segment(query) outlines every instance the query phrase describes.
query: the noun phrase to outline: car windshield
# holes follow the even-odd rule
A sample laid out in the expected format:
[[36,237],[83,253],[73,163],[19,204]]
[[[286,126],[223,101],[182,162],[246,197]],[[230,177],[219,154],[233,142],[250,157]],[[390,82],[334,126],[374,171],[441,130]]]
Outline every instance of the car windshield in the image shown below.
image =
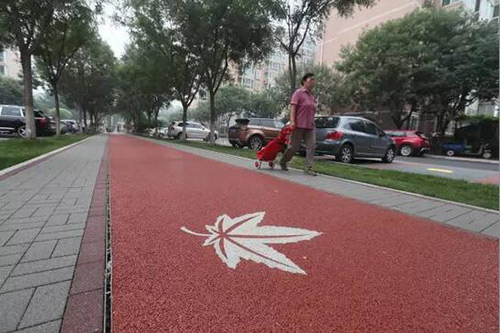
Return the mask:
[[415,134],[424,139],[428,139],[425,135],[424,133],[420,132],[415,132]]
[[319,117],[315,119],[316,128],[335,128],[338,126],[339,120],[341,118],[337,117]]

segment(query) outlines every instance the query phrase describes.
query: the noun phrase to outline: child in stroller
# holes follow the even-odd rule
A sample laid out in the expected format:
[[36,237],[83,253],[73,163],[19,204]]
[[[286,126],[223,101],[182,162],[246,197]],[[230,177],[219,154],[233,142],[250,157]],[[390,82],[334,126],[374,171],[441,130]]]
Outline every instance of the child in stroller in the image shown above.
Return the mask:
[[263,162],[267,162],[271,169],[274,169],[275,164],[274,161],[279,153],[285,150],[289,140],[289,137],[293,130],[290,126],[285,126],[280,132],[278,136],[267,144],[267,145],[257,152],[257,161],[255,161],[255,168],[260,169]]

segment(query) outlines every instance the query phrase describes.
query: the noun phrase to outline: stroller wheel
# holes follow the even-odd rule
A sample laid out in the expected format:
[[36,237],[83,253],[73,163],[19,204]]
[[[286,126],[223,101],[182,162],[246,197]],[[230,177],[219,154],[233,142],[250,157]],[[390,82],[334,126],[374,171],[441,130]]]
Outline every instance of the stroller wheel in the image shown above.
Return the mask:
[[269,167],[272,169],[274,169],[275,165],[276,164],[272,161],[270,162],[269,163]]
[[262,162],[260,161],[255,161],[254,166],[258,169],[260,169],[262,164]]

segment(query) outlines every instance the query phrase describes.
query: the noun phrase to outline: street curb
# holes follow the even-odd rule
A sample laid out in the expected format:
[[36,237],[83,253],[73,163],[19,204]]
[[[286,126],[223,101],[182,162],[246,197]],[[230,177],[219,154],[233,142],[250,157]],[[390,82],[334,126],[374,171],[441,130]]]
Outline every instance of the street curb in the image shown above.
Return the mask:
[[[318,176],[325,177],[333,179],[337,181],[342,181],[373,188],[380,189],[412,196],[420,198],[439,202],[461,206],[466,208],[478,210],[483,211],[489,213],[499,214],[499,211],[481,207],[466,204],[458,202],[451,201],[443,199],[431,197],[419,194],[404,191],[381,186],[347,179],[337,177],[323,174],[318,174]],[[254,160],[247,158],[239,156],[212,151],[194,147],[187,147],[185,148],[193,149],[201,151],[207,151],[214,154],[226,155],[250,162],[251,166]],[[159,141],[164,143],[167,145],[175,147],[176,143],[170,143],[166,141]],[[158,140],[146,138],[142,138],[150,141],[158,143]],[[289,169],[297,171],[302,171],[302,170],[290,167]]]
[[50,157],[59,153],[65,150],[82,143],[92,138],[93,136],[90,137],[66,146],[57,149],[31,159],[12,166],[2,170],[0,170],[0,180],[7,178],[16,174],[24,170],[40,163],[44,161]]
[[499,165],[500,162],[496,160],[476,159],[472,158],[452,157],[436,155],[427,154],[423,156],[425,157],[437,159],[441,159],[453,161],[469,162],[478,163],[491,164],[495,164]]
[[[61,328],[61,333],[72,332],[104,332],[106,316],[106,282],[105,278],[107,271],[106,248],[107,237],[106,232],[108,213],[108,188],[109,172],[108,140],[104,150],[94,188],[91,205],[89,210],[75,270],[71,285],[70,293],[67,301]],[[86,288],[82,290],[74,290],[74,284],[75,280],[85,281]]]

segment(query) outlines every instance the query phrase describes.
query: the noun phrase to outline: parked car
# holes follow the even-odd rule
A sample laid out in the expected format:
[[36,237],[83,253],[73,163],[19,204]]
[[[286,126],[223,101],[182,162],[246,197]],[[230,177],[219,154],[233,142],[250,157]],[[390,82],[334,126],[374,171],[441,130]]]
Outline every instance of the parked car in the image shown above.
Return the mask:
[[322,154],[327,154],[334,155],[338,161],[345,163],[351,163],[355,158],[362,157],[372,157],[381,158],[383,162],[390,163],[394,160],[396,153],[396,143],[381,129],[376,124],[371,121],[361,117],[345,116],[321,116],[315,118],[316,130],[316,152]]
[[442,145],[442,150],[443,154],[451,157],[456,155],[465,156],[472,156],[470,157],[478,156],[482,157],[486,159],[489,159],[493,157],[492,151],[488,143],[476,145],[466,145],[465,143],[453,142],[447,142]]
[[406,157],[409,156],[421,156],[426,152],[430,150],[430,141],[422,132],[416,131],[389,130],[388,130],[385,130],[386,134],[392,138],[396,142],[397,152],[401,155]]
[[158,136],[160,139],[167,138],[168,136],[168,129],[169,131],[168,127],[159,127],[158,130]]
[[247,146],[254,150],[259,150],[269,142],[278,136],[280,131],[285,126],[282,122],[278,120],[267,118],[247,118],[243,119],[237,119],[236,124],[228,128],[228,138],[230,143],[235,147],[242,147]]
[[[201,124],[196,122],[186,122],[186,130],[187,138],[194,138],[208,140],[209,138],[210,130]],[[183,121],[174,121],[168,128],[167,137],[171,138],[180,139],[182,134],[183,128]],[[214,134],[215,136],[215,140],[220,136],[217,130]]]
[[76,120],[64,119],[60,121],[66,124],[65,125],[67,126],[67,131],[70,133],[77,133],[79,130],[79,126],[77,121]]
[[[463,144],[463,148],[454,151],[458,154],[473,156],[482,156],[485,158],[491,158],[493,157],[498,158],[499,154],[499,126],[498,121],[493,121],[482,121],[478,123],[473,123],[457,128],[455,132],[453,142]],[[451,151],[443,149],[445,153]]]
[[[0,105],[0,132],[5,132],[9,133],[16,134],[21,137],[26,137],[26,124],[25,111],[24,107],[20,106],[6,105]],[[50,122],[50,118],[45,115],[42,111],[38,110],[34,110],[35,123],[36,127],[37,136],[40,136],[50,134],[51,125]]]
[[65,122],[60,121],[60,128],[61,134],[65,134],[68,133],[68,127]]

